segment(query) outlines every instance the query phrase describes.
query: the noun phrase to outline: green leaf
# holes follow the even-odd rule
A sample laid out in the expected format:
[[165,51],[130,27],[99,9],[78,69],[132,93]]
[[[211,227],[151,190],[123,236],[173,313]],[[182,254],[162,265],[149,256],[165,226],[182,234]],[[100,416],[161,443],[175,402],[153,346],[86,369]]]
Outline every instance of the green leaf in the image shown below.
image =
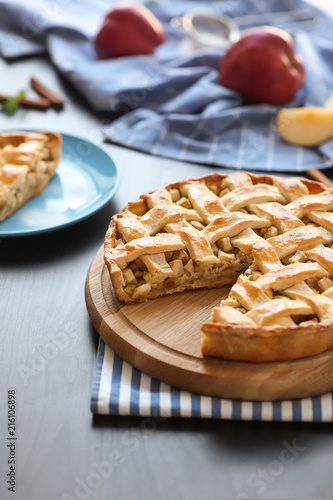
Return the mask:
[[25,97],[25,92],[24,90],[19,92],[18,93],[15,97],[18,101],[19,100],[24,99]]
[[13,98],[7,98],[2,104],[2,112],[8,115],[11,115],[15,113],[19,107],[19,103],[17,99]]
[[6,97],[6,99],[2,102],[1,109],[2,112],[8,115],[12,115],[16,112],[20,105],[19,101],[25,97],[25,91],[19,91],[16,96],[12,97]]

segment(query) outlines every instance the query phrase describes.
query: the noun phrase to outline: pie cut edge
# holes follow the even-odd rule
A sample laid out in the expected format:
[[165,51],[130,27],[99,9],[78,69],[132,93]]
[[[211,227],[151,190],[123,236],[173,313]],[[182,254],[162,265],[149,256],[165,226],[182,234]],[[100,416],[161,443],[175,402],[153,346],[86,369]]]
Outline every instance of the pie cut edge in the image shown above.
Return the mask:
[[213,308],[212,315],[202,326],[202,354],[228,359],[259,362],[289,360],[315,355],[333,348],[333,191],[317,182],[299,178],[287,178],[238,172],[234,174],[216,174],[174,182],[141,196],[137,201],[128,203],[120,213],[112,217],[105,238],[105,259],[116,294],[121,301],[130,304],[185,290],[231,286],[228,298]]

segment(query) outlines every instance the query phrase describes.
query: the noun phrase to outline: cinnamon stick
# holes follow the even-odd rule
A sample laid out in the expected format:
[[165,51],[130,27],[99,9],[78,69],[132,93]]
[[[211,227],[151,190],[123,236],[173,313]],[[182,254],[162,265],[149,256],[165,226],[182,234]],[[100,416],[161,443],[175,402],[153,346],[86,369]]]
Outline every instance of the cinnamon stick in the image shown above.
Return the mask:
[[308,169],[307,172],[308,176],[313,179],[320,182],[330,188],[333,188],[333,182],[322,172],[316,169]]
[[43,98],[32,99],[24,98],[19,101],[20,105],[25,108],[30,108],[44,111],[51,107],[52,104],[49,99]]
[[49,100],[51,104],[55,109],[59,110],[63,109],[64,104],[64,100],[58,96],[52,91],[38,80],[34,77],[31,77],[30,82],[32,88],[39,94],[43,97]]

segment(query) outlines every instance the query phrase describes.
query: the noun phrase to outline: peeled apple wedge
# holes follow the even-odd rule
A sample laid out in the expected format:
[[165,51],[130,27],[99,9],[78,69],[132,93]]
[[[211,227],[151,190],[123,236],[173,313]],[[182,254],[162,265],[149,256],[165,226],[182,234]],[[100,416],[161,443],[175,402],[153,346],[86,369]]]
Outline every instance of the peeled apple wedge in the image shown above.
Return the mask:
[[332,92],[325,104],[325,108],[333,108],[333,92]]
[[329,139],[333,136],[333,108],[312,107],[310,108],[288,108],[280,110],[277,116],[277,128],[282,138],[286,141],[293,144],[303,146],[316,146]]

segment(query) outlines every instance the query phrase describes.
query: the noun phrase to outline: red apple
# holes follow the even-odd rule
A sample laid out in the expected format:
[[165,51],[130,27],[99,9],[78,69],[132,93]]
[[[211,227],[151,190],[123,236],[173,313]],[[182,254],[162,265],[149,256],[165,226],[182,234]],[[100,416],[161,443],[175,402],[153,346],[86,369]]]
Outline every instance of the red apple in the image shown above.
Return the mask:
[[300,57],[295,51],[292,37],[285,31],[275,27],[261,26],[243,31],[241,38],[229,48],[220,63],[220,83],[226,87],[239,92],[249,102],[265,103],[275,105],[285,105],[292,100],[303,83],[305,70]]
[[115,3],[106,15],[104,22],[95,40],[95,48],[100,58],[106,58],[145,54],[153,54],[156,46],[164,42],[165,38],[165,32],[161,23],[148,8],[140,4],[133,2],[122,2]]

